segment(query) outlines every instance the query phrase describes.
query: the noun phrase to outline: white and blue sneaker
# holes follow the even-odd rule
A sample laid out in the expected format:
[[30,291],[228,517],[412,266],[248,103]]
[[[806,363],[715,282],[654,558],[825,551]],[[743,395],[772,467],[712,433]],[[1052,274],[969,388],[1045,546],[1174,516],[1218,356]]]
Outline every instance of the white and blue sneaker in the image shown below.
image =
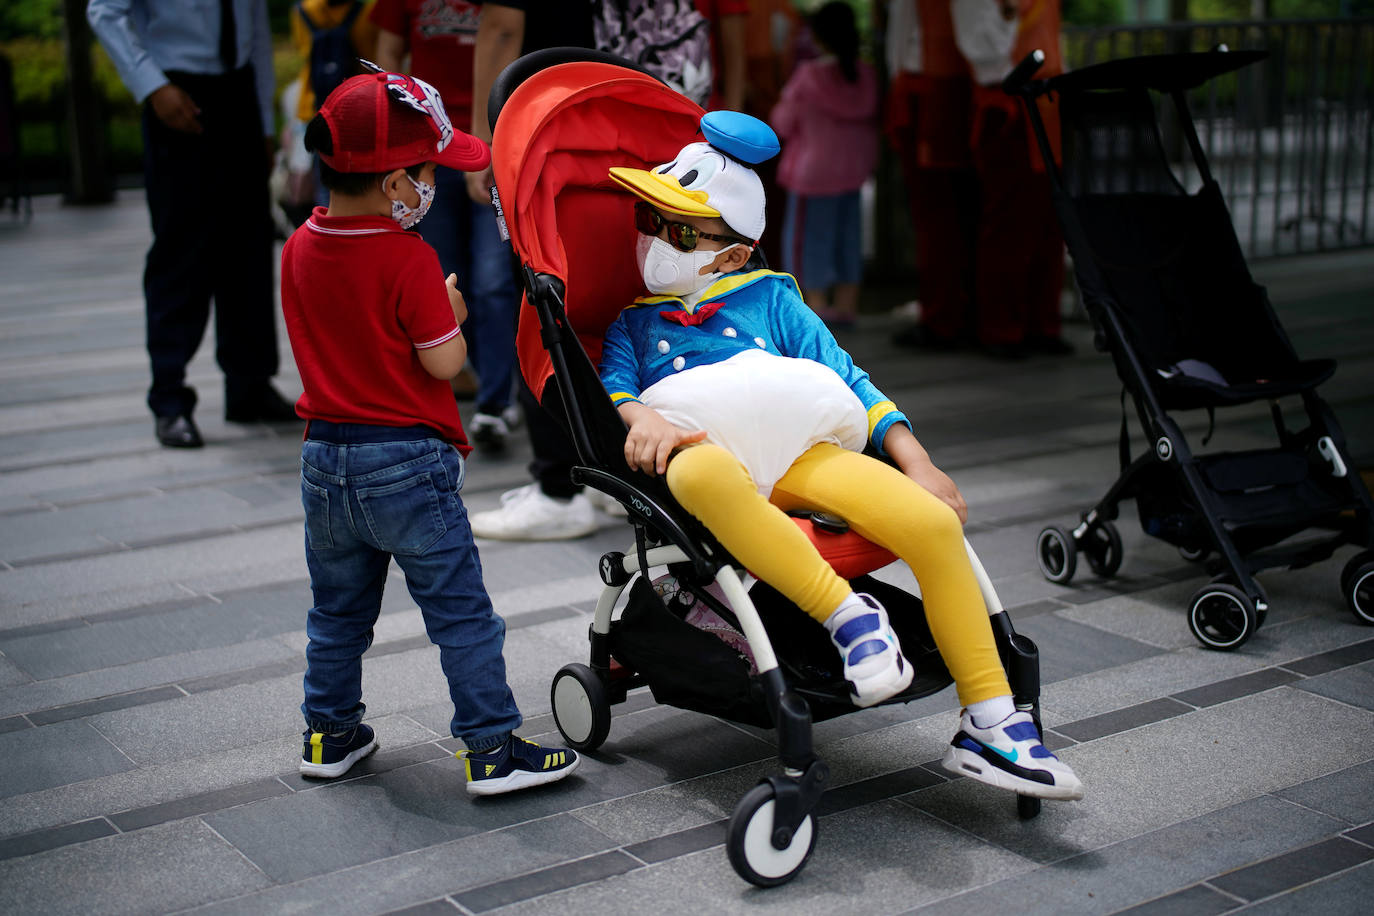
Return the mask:
[[1017,711],[990,727],[979,727],[965,709],[961,717],[960,726],[941,762],[945,769],[972,779],[1029,796],[1048,799],[1073,800],[1082,799],[1084,792],[1082,784],[1071,768],[1043,746],[1040,733],[1029,712]]
[[826,621],[825,626],[843,659],[843,676],[850,686],[851,700],[857,707],[868,707],[894,696],[907,688],[913,680],[914,670],[901,653],[899,642],[890,625],[885,609],[871,595],[855,593],[846,599]]

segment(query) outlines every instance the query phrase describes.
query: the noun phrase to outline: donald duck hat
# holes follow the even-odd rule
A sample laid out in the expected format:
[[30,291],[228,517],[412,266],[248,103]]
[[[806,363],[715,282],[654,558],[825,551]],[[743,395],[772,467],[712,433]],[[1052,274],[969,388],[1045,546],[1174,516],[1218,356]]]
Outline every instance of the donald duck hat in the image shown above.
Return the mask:
[[691,143],[681,149],[673,160],[649,170],[615,167],[609,168],[610,177],[636,195],[664,211],[693,217],[719,217],[736,233],[756,244],[765,228],[765,192],[761,181],[750,166],[767,160],[779,152],[779,141],[773,130],[761,120],[740,112],[722,110],[705,113],[700,122],[705,141]]

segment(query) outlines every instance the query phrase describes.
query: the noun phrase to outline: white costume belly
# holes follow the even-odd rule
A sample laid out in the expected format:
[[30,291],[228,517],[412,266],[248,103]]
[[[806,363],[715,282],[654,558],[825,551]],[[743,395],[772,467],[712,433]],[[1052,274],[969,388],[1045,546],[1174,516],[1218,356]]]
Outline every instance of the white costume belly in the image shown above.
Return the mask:
[[660,380],[642,393],[641,401],[681,428],[707,431],[707,440],[732,452],[746,467],[759,491],[766,496],[799,456],[816,443],[831,442],[853,451],[863,450],[868,434],[867,412],[859,399],[833,370],[814,361],[769,354],[761,351],[744,351],[720,363],[694,367]]

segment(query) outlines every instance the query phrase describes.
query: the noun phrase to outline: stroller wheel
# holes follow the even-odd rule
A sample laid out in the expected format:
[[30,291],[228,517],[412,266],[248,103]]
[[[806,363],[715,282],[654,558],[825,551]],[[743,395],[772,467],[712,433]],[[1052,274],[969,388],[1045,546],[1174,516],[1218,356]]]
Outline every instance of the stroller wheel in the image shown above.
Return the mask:
[[605,741],[610,729],[611,712],[604,685],[598,676],[586,665],[574,663],[566,665],[558,671],[553,680],[551,690],[551,705],[556,725],[567,744],[578,751],[593,751]]
[[1239,647],[1250,638],[1258,627],[1258,613],[1250,597],[1234,585],[1213,582],[1195,593],[1190,603],[1188,619],[1189,627],[1195,638],[1206,648],[1229,652]]
[[1088,530],[1083,543],[1089,566],[1094,574],[1101,578],[1110,578],[1119,570],[1123,559],[1122,539],[1116,526],[1109,521],[1102,521]]
[[1188,562],[1193,563],[1201,562],[1207,557],[1210,552],[1209,548],[1204,546],[1193,548],[1195,547],[1179,546],[1178,551],[1181,558]]
[[1341,575],[1342,590],[1348,606],[1357,619],[1364,625],[1374,625],[1374,552],[1367,551],[1356,555],[1346,565]]
[[761,783],[745,794],[737,804],[729,821],[727,832],[727,855],[732,866],[740,876],[756,886],[769,887],[780,885],[790,880],[803,868],[814,848],[817,833],[814,819],[809,813],[791,837],[778,837],[785,845],[780,850],[774,842],[774,789],[769,783]]
[[1072,535],[1065,529],[1059,526],[1049,526],[1042,530],[1037,537],[1036,554],[1039,567],[1046,579],[1057,584],[1064,584],[1071,580],[1076,570],[1077,548]]

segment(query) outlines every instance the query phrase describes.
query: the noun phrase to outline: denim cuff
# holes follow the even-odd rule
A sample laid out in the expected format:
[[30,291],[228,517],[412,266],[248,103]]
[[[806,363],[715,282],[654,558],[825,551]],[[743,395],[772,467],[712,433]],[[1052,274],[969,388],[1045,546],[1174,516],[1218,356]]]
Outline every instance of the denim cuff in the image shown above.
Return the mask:
[[467,749],[473,753],[483,754],[492,752],[504,745],[511,738],[511,733],[507,732],[499,735],[477,737],[469,739],[463,739]]

